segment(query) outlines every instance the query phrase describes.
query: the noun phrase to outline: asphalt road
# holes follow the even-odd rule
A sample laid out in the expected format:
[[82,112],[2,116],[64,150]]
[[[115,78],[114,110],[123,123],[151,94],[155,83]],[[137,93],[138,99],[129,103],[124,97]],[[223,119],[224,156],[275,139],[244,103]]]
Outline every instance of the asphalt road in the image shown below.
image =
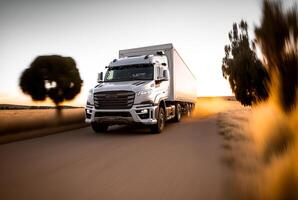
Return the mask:
[[89,127],[53,135],[8,144],[0,145],[0,199],[6,200],[15,199],[39,199],[92,199],[96,200],[115,199],[130,199],[170,200],[181,199],[185,200],[192,199],[201,200],[223,199],[225,192],[225,181],[226,171],[221,162],[223,152],[222,145],[222,138],[217,133],[216,116],[206,119],[185,119],[179,123],[171,123],[167,125],[165,131],[159,135],[152,135],[145,129],[122,127],[114,127],[109,133],[95,135]]

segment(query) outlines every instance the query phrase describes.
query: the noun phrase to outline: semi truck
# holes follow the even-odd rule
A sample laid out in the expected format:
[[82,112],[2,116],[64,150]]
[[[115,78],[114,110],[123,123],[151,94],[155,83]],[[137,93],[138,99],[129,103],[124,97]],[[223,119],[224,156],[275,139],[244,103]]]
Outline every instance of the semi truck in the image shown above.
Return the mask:
[[138,48],[120,50],[118,58],[113,60],[106,66],[105,73],[101,72],[98,75],[97,85],[89,91],[85,110],[86,122],[91,124],[92,129],[97,133],[102,132],[106,132],[111,125],[122,124],[142,124],[150,127],[152,133],[161,133],[165,126],[165,122],[169,120],[176,122],[180,121],[182,115],[189,116],[195,106],[197,96],[196,79],[194,75],[180,56],[172,44],[165,44]]

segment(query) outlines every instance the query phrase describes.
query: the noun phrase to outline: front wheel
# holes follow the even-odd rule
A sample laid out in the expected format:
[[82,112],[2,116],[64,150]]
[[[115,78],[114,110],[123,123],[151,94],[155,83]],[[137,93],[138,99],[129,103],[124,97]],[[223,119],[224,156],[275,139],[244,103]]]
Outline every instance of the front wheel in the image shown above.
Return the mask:
[[165,112],[163,108],[161,107],[160,106],[158,113],[157,119],[157,123],[153,125],[151,125],[151,132],[157,134],[161,133],[164,128],[165,124]]
[[96,122],[92,122],[91,125],[92,128],[94,132],[98,133],[102,133],[107,131],[108,127],[108,125],[102,124]]

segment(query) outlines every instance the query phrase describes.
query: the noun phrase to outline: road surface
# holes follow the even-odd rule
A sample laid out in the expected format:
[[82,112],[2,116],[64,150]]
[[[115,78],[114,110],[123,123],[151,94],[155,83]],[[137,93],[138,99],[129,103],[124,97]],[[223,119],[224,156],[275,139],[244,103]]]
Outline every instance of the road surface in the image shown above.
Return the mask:
[[225,182],[226,170],[221,161],[223,152],[222,145],[222,138],[217,133],[216,116],[205,119],[185,119],[179,123],[169,123],[161,135],[150,135],[146,129],[129,129],[125,127],[114,127],[109,133],[95,135],[89,127],[70,131],[58,134],[8,144],[0,145],[0,198],[4,200],[17,199],[43,200],[64,199],[92,199],[96,200],[119,199],[139,200],[143,199],[158,200],[192,199],[199,200],[223,199],[225,192]]

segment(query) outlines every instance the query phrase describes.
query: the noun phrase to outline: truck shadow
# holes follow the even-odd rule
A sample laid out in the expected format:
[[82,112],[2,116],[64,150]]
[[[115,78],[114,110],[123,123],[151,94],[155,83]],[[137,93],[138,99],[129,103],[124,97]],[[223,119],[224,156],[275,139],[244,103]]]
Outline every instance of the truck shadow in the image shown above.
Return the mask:
[[[151,133],[150,127],[145,125],[139,124],[136,124],[132,125],[113,125],[109,127],[107,132],[102,133],[98,133],[95,135],[108,136],[142,136],[149,135],[147,136],[161,135],[159,134],[157,134]],[[168,121],[162,133],[161,134],[165,134],[165,133],[173,131],[173,129],[177,128],[177,126],[180,126],[185,123],[195,123],[199,120],[190,118],[183,117],[180,123],[177,123],[172,121]],[[92,134],[95,134],[92,130]]]
[[103,133],[98,133],[102,135],[113,136],[133,136],[150,135],[150,129],[148,126],[140,125],[112,125],[114,126],[110,126],[107,132]]

